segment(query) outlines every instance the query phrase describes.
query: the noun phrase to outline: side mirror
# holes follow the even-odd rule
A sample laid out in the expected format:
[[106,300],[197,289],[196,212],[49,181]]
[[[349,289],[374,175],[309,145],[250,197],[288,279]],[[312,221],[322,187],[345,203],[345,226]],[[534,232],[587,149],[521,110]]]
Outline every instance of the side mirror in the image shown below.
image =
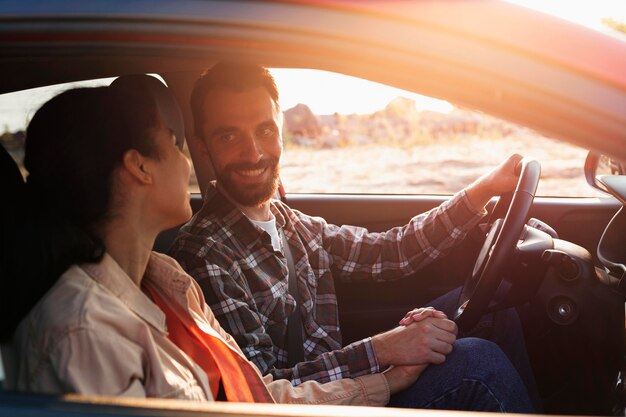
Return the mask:
[[590,151],[585,161],[584,170],[585,179],[590,186],[605,193],[611,194],[604,184],[598,180],[598,176],[603,175],[626,175],[626,164],[617,160],[611,158],[607,156],[599,154],[593,151]]

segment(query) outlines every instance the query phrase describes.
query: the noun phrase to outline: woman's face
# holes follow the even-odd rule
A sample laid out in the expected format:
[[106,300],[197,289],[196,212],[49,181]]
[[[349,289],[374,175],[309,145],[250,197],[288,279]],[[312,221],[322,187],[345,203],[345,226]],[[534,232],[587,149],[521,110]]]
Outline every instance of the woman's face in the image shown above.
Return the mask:
[[190,174],[190,162],[176,145],[176,139],[172,131],[161,122],[156,129],[155,139],[159,156],[153,161],[154,173],[153,178],[152,207],[156,212],[159,219],[163,219],[163,230],[176,226],[188,220],[193,213],[190,206],[188,189]]

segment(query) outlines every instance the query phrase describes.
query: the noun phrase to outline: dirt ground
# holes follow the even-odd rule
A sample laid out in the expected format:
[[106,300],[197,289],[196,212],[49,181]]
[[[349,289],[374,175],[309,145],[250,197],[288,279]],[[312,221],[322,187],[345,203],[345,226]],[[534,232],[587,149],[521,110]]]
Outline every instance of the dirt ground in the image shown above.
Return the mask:
[[542,176],[537,195],[546,196],[595,196],[600,195],[586,183],[583,174],[583,166],[587,151],[561,142],[543,138],[539,139],[519,136],[500,140],[471,138],[453,143],[442,143],[422,145],[406,149],[384,145],[371,145],[340,147],[329,149],[318,149],[307,147],[289,147],[284,151],[281,168],[281,176],[287,191],[297,193],[332,193],[451,194],[467,185],[511,154],[517,153],[537,159],[542,164]]

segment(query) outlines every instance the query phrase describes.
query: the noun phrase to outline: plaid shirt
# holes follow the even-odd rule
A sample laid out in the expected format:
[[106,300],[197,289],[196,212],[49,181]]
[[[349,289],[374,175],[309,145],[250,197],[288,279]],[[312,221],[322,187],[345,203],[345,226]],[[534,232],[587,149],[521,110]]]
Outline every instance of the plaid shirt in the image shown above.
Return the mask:
[[394,280],[407,276],[443,255],[450,248],[461,241],[470,229],[478,223],[483,214],[472,207],[463,191],[437,208],[413,218],[404,227],[397,227],[383,233],[371,233],[360,227],[330,225],[321,218],[308,216],[274,199],[269,206],[276,219],[277,228],[282,229],[290,245],[302,300],[301,310],[304,330],[304,361],[288,369],[287,319],[295,307],[295,300],[288,293],[288,268],[286,259],[281,252],[274,251],[269,234],[255,225],[212,185],[208,190],[203,207],[181,230],[170,252],[199,283],[212,310],[225,330],[232,334],[247,357],[258,366],[263,374],[272,373],[275,378],[290,379],[294,386],[309,380],[323,382],[380,372],[371,337],[343,347],[338,318],[338,309],[333,279],[353,282]]

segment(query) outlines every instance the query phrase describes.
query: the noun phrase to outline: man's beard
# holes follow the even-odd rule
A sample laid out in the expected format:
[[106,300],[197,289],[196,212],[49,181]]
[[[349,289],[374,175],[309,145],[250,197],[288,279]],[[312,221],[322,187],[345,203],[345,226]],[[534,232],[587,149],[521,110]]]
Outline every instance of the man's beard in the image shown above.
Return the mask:
[[[279,182],[279,170],[277,158],[266,158],[254,164],[230,164],[224,167],[224,169],[216,173],[216,178],[222,189],[237,203],[246,207],[258,207],[272,198],[275,194],[278,188]],[[243,185],[234,180],[235,175],[235,171],[244,170],[254,170],[267,168],[271,171],[268,180],[261,184],[252,185]]]

